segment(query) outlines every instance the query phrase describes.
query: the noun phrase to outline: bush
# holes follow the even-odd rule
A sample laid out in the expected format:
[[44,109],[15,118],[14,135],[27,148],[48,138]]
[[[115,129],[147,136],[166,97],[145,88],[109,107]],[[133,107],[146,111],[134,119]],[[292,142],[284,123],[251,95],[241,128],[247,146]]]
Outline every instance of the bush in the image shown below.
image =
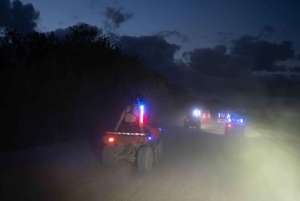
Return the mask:
[[136,56],[126,56],[119,45],[111,43],[108,37],[98,34],[96,30],[83,23],[71,27],[72,32],[62,39],[52,33],[48,34],[34,32],[24,36],[7,27],[4,36],[0,38],[0,58],[2,90],[2,110],[6,120],[3,130],[11,130],[8,134],[8,141],[3,142],[2,148],[15,147],[25,147],[66,140],[74,136],[78,137],[81,129],[91,132],[109,127],[115,122],[124,106],[129,103],[130,97],[136,93],[143,93],[149,101],[149,105],[157,110],[155,112],[161,120],[171,109],[187,104],[189,96],[184,86],[177,84],[171,84],[166,77],[145,67],[143,60]]

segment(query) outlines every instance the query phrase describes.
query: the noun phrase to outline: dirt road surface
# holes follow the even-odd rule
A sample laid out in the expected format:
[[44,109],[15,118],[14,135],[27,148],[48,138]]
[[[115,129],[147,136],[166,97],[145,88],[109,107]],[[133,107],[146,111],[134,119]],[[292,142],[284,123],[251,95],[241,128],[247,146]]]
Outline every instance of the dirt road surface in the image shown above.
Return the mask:
[[155,165],[152,172],[146,173],[139,172],[136,166],[125,161],[120,162],[117,168],[110,169],[104,168],[100,162],[101,149],[94,145],[101,142],[76,141],[14,152],[1,154],[0,176],[1,186],[1,200],[56,200],[75,201],[126,200],[160,201],[161,200],[180,201],[184,200],[223,201],[300,201],[300,156],[289,152],[264,136],[264,129],[257,129],[252,123],[247,124],[245,136],[224,136],[224,125],[212,122],[202,124],[202,131],[186,130],[180,127],[164,126],[162,137],[164,145],[164,161],[160,164]]

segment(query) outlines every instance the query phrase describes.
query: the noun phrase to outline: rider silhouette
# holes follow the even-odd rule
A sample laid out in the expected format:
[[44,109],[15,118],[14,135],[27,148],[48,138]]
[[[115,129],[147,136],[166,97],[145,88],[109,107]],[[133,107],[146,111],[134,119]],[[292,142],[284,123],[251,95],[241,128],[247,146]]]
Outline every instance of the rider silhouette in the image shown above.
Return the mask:
[[124,132],[142,132],[144,131],[143,126],[143,122],[140,121],[141,115],[141,107],[144,103],[144,98],[142,94],[136,94],[132,99],[132,104],[126,107],[123,111],[115,128],[114,131],[116,131],[120,130]]

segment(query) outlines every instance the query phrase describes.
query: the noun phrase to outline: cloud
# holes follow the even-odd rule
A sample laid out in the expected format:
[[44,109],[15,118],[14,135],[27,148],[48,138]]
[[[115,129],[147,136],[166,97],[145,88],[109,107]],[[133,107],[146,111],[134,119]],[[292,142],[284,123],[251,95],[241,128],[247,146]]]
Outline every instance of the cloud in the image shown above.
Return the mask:
[[0,3],[0,27],[4,27],[6,25],[10,25],[15,26],[16,24],[16,29],[21,33],[26,34],[34,31],[37,26],[37,25],[36,21],[39,19],[40,15],[39,11],[35,10],[32,4],[26,4],[24,5],[21,1],[17,0],[10,2],[10,0],[1,0]]
[[261,37],[265,38],[263,39],[267,39],[269,38],[274,34],[275,30],[274,28],[269,25],[265,25],[261,31],[260,36]]
[[227,54],[227,47],[224,45],[218,45],[213,48],[197,48],[192,51],[183,53],[183,57],[185,58],[188,63],[188,66],[199,71],[200,72],[209,76],[221,78],[236,78],[240,76],[248,76],[250,72],[250,66],[247,59],[243,57],[237,55],[233,55]]
[[[198,70],[193,68],[188,67],[187,64],[180,59],[174,61],[174,56],[176,52],[180,50],[180,46],[178,45],[168,43],[163,37],[159,35],[145,36],[136,37],[128,36],[119,36],[114,33],[108,33],[110,39],[117,43],[121,45],[123,50],[124,50],[124,54],[131,55],[139,55],[146,62],[146,66],[151,69],[163,74],[172,82],[176,82],[184,84],[187,88],[194,96],[203,97],[209,98],[215,96],[219,90],[219,82],[214,82],[212,85],[212,78],[209,76],[202,73]],[[225,53],[224,48],[220,47],[216,47],[216,52]]]
[[300,74],[300,66],[295,66],[293,67],[292,67],[291,71],[294,72],[296,72]]
[[253,75],[258,76],[268,76],[270,79],[270,77],[275,78],[289,78],[294,77],[292,78],[299,77],[300,75],[300,68],[298,67],[291,67],[290,69],[286,69],[283,71],[267,72],[269,71],[255,71],[254,70]]
[[[166,41],[164,37],[169,37],[169,32],[164,33],[148,36],[133,37],[129,36],[122,36],[111,33],[109,37],[121,45],[125,54],[134,55],[138,55],[145,60],[148,67],[162,73],[169,78],[172,82],[176,81],[184,84],[193,96],[205,99],[215,97],[225,99],[231,103],[235,101],[239,103],[247,101],[252,104],[251,100],[244,97],[252,97],[255,92],[258,98],[252,102],[256,102],[259,98],[268,98],[269,94],[279,96],[285,93],[277,93],[272,84],[278,81],[283,88],[283,84],[291,80],[299,79],[299,68],[288,68],[282,65],[277,65],[277,61],[283,61],[288,58],[293,58],[292,42],[284,41],[280,43],[273,43],[263,40],[261,36],[252,36],[246,35],[232,41],[230,48],[224,45],[218,45],[213,48],[197,48],[191,51],[187,51],[183,53],[183,57],[187,62],[180,60],[174,60],[174,56],[180,49],[180,45],[171,44]],[[257,85],[265,90],[259,91],[255,90]],[[265,62],[268,66],[262,66]]]
[[287,67],[285,71],[284,72],[288,75],[290,75],[291,74],[300,76],[300,66],[294,66],[292,67]]
[[93,10],[96,6],[101,7],[102,7],[101,0],[89,0],[89,5],[90,9],[92,9]]
[[123,50],[124,50],[124,54],[131,55],[137,55],[145,61],[145,65],[149,68],[157,71],[163,74],[168,77],[171,81],[175,81],[179,82],[183,80],[185,76],[186,64],[180,60],[175,60],[174,57],[175,53],[180,50],[180,46],[178,45],[168,43],[164,38],[158,35],[146,36],[135,37],[129,36],[118,36],[113,33],[108,34],[112,40],[117,43],[121,45]]
[[108,29],[115,29],[120,27],[120,24],[125,22],[131,19],[134,15],[134,13],[123,13],[121,12],[122,8],[116,9],[117,8],[107,7],[105,13],[104,13],[106,18],[105,23],[105,27]]
[[288,36],[288,31],[285,29],[284,29],[280,31],[280,37],[284,38]]
[[233,33],[229,32],[224,32],[220,31],[216,33],[218,34],[217,35],[219,39],[218,41],[221,43],[225,43],[229,42],[232,38],[233,37]]
[[155,34],[156,35],[160,36],[164,38],[165,38],[169,37],[174,36],[178,37],[181,41],[182,42],[187,42],[189,41],[188,37],[182,34],[175,30],[173,31],[161,31]]
[[[146,66],[151,69],[163,74],[172,82],[176,82],[184,84],[187,88],[194,96],[202,97],[204,93],[208,97],[209,97],[215,94],[216,90],[214,90],[219,84],[211,84],[211,78],[198,70],[193,68],[188,67],[186,63],[179,59],[174,61],[174,56],[176,52],[180,50],[180,46],[178,45],[168,43],[163,37],[158,35],[146,36],[135,37],[129,36],[118,36],[113,33],[110,33],[110,38],[122,46],[125,54],[130,55],[139,55],[146,62]],[[224,48],[217,47],[215,51],[220,53],[220,54],[224,53]],[[206,94],[210,94],[209,96]]]
[[[192,51],[184,52],[183,56],[191,68],[195,69],[204,74],[211,76],[216,76],[233,78],[250,75],[252,71],[277,71],[279,67],[278,63],[289,59],[293,59],[294,57],[293,43],[289,41],[284,41],[280,43],[272,43],[261,39],[261,36],[255,36],[245,35],[232,41],[229,51],[225,45],[219,45],[213,48],[197,48]],[[265,28],[271,33],[273,29],[267,29],[268,27]]]
[[122,36],[119,41],[122,46],[128,55],[129,54],[136,54],[140,55],[148,61],[153,63],[150,65],[154,67],[156,66],[160,63],[173,62],[174,60],[174,55],[176,51],[180,49],[180,46],[174,44],[170,44],[161,37],[157,36],[144,36],[136,37],[126,36]]
[[[284,84],[299,78],[299,68],[288,68],[282,65],[277,65],[277,61],[283,61],[288,58],[292,58],[294,53],[292,49],[292,43],[288,41],[284,41],[280,43],[273,43],[263,40],[261,36],[251,36],[247,35],[235,39],[228,46],[222,45],[218,45],[213,48],[197,48],[191,51],[187,51],[183,53],[183,58],[186,59],[187,63],[180,60],[174,60],[174,56],[180,49],[180,45],[171,44],[166,41],[165,38],[173,35],[168,32],[161,32],[164,34],[158,34],[150,36],[142,36],[138,37],[124,36],[117,35],[113,33],[109,33],[111,39],[120,44],[125,54],[134,55],[138,55],[146,61],[146,65],[150,68],[158,71],[168,77],[170,81],[183,83],[193,96],[203,99],[218,97],[231,103],[248,104],[256,104],[260,99],[268,101],[270,93],[275,96],[284,95],[284,90],[277,91],[273,84],[277,82],[282,89],[286,89]],[[264,62],[269,65],[263,66]],[[296,94],[291,91],[291,95]],[[256,97],[255,101],[252,97]]]
[[281,61],[285,61],[288,59],[294,58],[294,50],[292,49],[293,43],[289,41],[284,41],[279,44],[269,42],[265,40],[261,40],[260,37],[255,37],[247,35],[237,39],[232,42],[232,46],[230,54],[241,56],[247,58],[252,67],[252,69],[257,71],[262,70],[272,71],[272,70],[276,69],[276,63]]

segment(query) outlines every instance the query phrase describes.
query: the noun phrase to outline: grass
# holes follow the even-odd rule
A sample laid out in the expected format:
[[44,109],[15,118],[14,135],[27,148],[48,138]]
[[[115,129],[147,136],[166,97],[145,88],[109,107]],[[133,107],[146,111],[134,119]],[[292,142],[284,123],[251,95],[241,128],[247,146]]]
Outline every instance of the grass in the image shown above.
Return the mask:
[[291,113],[283,112],[272,112],[264,113],[260,112],[262,113],[252,113],[250,114],[250,118],[253,123],[259,124],[263,124],[269,126],[273,129],[278,131],[281,132],[287,133],[299,139],[300,139],[300,114]]

